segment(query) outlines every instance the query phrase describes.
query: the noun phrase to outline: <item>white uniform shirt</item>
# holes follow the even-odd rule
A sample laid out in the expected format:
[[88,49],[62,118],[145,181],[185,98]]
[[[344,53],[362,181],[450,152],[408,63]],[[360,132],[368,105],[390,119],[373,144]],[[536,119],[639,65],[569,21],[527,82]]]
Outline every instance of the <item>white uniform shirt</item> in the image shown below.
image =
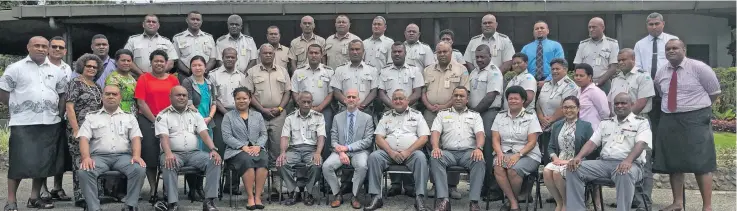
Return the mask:
[[385,112],[382,118],[379,122],[374,133],[374,134],[383,136],[392,150],[401,151],[408,149],[421,136],[430,136],[430,131],[422,114],[418,111],[408,107],[404,112],[398,113],[393,109]]
[[[602,159],[623,160],[629,155],[636,143],[641,141],[646,143],[648,148],[652,148],[652,134],[648,120],[630,113],[621,123],[615,119],[607,119],[601,122],[598,127],[594,132],[590,140],[602,149],[601,154]],[[647,157],[644,149],[642,153],[637,159],[636,162],[644,163]]]

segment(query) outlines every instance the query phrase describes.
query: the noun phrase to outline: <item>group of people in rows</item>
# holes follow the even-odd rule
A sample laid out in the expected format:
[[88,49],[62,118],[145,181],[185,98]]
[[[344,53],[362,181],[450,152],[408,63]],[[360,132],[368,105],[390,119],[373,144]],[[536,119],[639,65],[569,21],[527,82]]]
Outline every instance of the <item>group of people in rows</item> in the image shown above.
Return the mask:
[[[420,31],[416,23],[406,26],[404,42],[396,42],[383,35],[388,21],[379,15],[372,22],[373,36],[364,40],[349,32],[350,20],[343,14],[335,19],[336,33],[326,39],[314,34],[314,19],[308,15],[301,19],[302,34],[289,47],[281,45],[278,26],[267,28],[268,41],[257,49],[252,37],[242,34],[242,19],[235,14],[228,18],[229,33],[215,40],[201,29],[202,15],[194,10],[185,18],[189,28],[173,37],[173,42],[157,33],[159,26],[157,15],[147,15],[143,22],[144,33],[131,36],[125,46],[110,57],[108,40],[103,34],[92,37],[92,54],[84,54],[71,66],[62,61],[67,48],[64,38],[32,37],[27,45],[29,56],[9,66],[0,79],[0,101],[10,106],[10,158],[8,202],[3,210],[18,210],[16,192],[22,178],[34,178],[28,208],[53,209],[53,200],[71,200],[89,210],[100,210],[98,188],[123,199],[127,210],[138,210],[139,194],[146,177],[151,188],[151,200],[155,203],[159,173],[163,178],[166,210],[178,210],[177,171],[186,166],[198,169],[206,176],[186,175],[190,199],[203,201],[203,210],[218,210],[213,201],[218,195],[221,171],[231,171],[239,177],[225,182],[226,193],[239,192],[239,182],[244,182],[248,210],[265,208],[261,200],[269,167],[275,167],[286,189],[268,191],[288,195],[282,204],[294,205],[305,188],[304,204],[313,205],[316,185],[325,178],[332,200],[330,206],[341,207],[344,193],[351,193],[350,207],[372,211],[383,207],[382,174],[391,165],[405,165],[412,175],[392,175],[389,196],[403,193],[415,197],[415,210],[431,210],[423,201],[426,195],[437,198],[434,210],[450,210],[449,198],[462,198],[457,189],[459,174],[446,172],[449,167],[465,167],[470,177],[469,210],[480,210],[481,191],[508,199],[504,209],[519,210],[519,202],[528,198],[531,182],[524,179],[544,165],[543,178],[556,204],[556,210],[585,210],[584,185],[596,179],[612,179],[617,188],[617,211],[648,202],[632,202],[636,186],[642,186],[649,198],[652,187],[652,172],[670,174],[674,202],[663,210],[682,210],[683,173],[695,173],[702,191],[704,210],[711,210],[711,172],[717,169],[710,123],[711,105],[721,91],[714,72],[705,63],[685,57],[685,43],[676,37],[663,32],[663,16],[653,12],[646,19],[649,34],[632,48],[620,48],[617,40],[604,36],[604,20],[594,17],[588,24],[590,39],[582,40],[571,69],[559,43],[546,38],[550,31],[543,21],[534,24],[535,40],[516,53],[508,36],[495,31],[498,23],[492,14],[482,17],[482,34],[472,38],[464,54],[452,48],[454,33],[444,29],[434,50],[419,40]],[[63,171],[74,170],[74,194],[70,198],[60,186]],[[111,169],[125,174],[126,181],[107,181],[99,185],[97,178]],[[371,201],[363,205],[356,196],[367,178]],[[55,176],[53,190],[47,191],[45,177]],[[350,167],[353,171],[338,178],[337,171]],[[568,75],[568,70],[574,69],[573,80]]]

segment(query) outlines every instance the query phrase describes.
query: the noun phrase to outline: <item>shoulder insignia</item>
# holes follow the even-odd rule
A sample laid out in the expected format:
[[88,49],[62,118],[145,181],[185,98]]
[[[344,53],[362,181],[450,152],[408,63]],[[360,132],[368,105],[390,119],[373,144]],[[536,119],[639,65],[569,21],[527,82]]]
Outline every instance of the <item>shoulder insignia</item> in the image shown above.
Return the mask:
[[404,63],[408,66],[414,67],[416,66],[412,64]]
[[136,37],[143,36],[143,34],[135,34],[128,37],[130,38],[128,39]]
[[212,35],[204,31],[199,31],[205,35],[207,35],[212,36]]
[[468,108],[467,107],[467,111],[471,113],[478,113],[478,112],[472,109]]
[[332,70],[334,69],[326,65],[323,65],[324,70],[325,69]]
[[219,41],[226,39],[228,35],[223,35],[216,40]]
[[162,117],[157,115],[156,120],[156,122],[160,122],[162,118]]
[[565,81],[563,82],[568,83],[572,83],[573,81],[571,79],[567,78],[563,80]]
[[634,117],[636,118],[634,119],[643,120],[647,120],[645,118],[638,115]]
[[471,40],[475,39],[480,38],[484,35],[482,34],[478,34],[480,35],[473,36],[471,39]]
[[301,65],[300,65],[296,68],[298,69],[302,69],[307,67],[307,64],[303,64]]
[[185,32],[181,32],[176,34],[172,37],[174,37],[183,36]]
[[383,67],[382,68],[382,69],[386,68],[390,68],[390,67],[394,66],[393,63],[389,63],[387,64]]
[[639,67],[638,72],[643,73],[645,73],[645,70],[644,70],[640,68]]
[[602,120],[604,121],[614,121],[614,118],[612,117],[607,117]]
[[388,110],[384,112],[383,115],[384,116],[390,115],[392,111],[393,110]]
[[508,110],[503,109],[501,110],[496,114],[503,114],[508,113]]
[[498,32],[496,33],[499,34],[500,37],[507,38],[507,39],[510,38],[506,35]]
[[456,49],[452,49],[453,52],[459,52],[460,54],[460,51]]
[[288,114],[287,116],[290,116],[298,114],[296,113],[299,112],[299,109],[295,109],[295,110]]
[[409,111],[417,114],[421,114],[421,112],[415,109],[408,107],[408,109]]
[[587,39],[581,41],[580,44],[581,44],[591,41],[591,38],[587,38]]
[[441,109],[438,113],[438,117],[439,115],[439,113],[442,112],[450,112],[451,110],[451,108],[444,108],[446,109]]
[[317,112],[313,110],[311,110],[312,114],[318,116],[322,117],[324,115],[320,112]]
[[533,114],[535,111],[532,109],[526,109],[524,110],[526,114]]
[[617,43],[618,41],[615,39],[614,38],[606,37],[605,39],[609,40],[608,41]]

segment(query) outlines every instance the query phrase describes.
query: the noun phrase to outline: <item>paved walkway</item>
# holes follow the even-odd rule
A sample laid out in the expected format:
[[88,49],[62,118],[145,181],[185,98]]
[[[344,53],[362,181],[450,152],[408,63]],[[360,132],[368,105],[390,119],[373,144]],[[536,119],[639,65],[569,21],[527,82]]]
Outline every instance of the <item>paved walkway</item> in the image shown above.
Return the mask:
[[[718,211],[723,211],[736,210],[735,205],[737,198],[734,191],[716,191],[713,195],[713,210]],[[342,207],[337,209],[333,209],[325,205],[316,205],[308,207],[300,203],[290,207],[273,204],[272,205],[266,204],[266,210],[302,210],[306,209],[318,211],[339,210],[353,210],[347,202]],[[413,200],[405,196],[397,196],[385,200],[384,210],[400,211],[401,210],[413,210]],[[669,189],[658,189],[653,191],[654,203],[654,211],[663,208],[671,202],[672,197]],[[701,198],[699,192],[695,190],[689,190],[687,193],[687,210],[692,211],[697,210],[701,210]],[[19,205],[21,210],[25,210],[25,204],[30,194],[30,180],[24,180],[19,189]],[[201,203],[190,203],[186,198],[182,191],[180,191],[180,199],[183,199],[180,205],[183,210],[201,210]],[[72,202],[56,202],[56,210],[83,210],[73,206]],[[468,200],[452,200],[452,207],[455,210],[467,210]],[[7,179],[0,179],[0,185],[3,189],[0,193],[0,200],[4,206],[7,196]],[[604,195],[605,203],[611,203],[615,201],[615,191],[606,187],[603,191]],[[103,210],[119,210],[123,207],[123,203],[107,203],[103,205]],[[225,195],[222,201],[217,202],[217,206],[222,210],[237,210],[228,206],[227,195]],[[71,194],[71,173],[67,173],[64,178],[64,189]],[[459,189],[467,198],[468,188],[468,183],[460,182]],[[152,206],[145,200],[141,202],[140,210],[153,210]],[[149,187],[146,182],[143,188],[143,198],[148,200],[148,193]],[[554,204],[544,204],[543,211],[553,211],[555,206]],[[239,203],[239,210],[245,210],[245,200],[241,195]],[[495,202],[490,205],[491,210],[498,210],[501,205],[501,202]],[[543,199],[548,197],[547,189],[543,186],[541,191]],[[0,171],[0,175],[6,175],[7,171]],[[607,208],[607,210],[614,210],[614,208]],[[49,185],[53,184],[50,178]],[[184,185],[180,184],[180,189]],[[430,204],[429,200],[425,203]],[[183,181],[180,177],[180,183]]]

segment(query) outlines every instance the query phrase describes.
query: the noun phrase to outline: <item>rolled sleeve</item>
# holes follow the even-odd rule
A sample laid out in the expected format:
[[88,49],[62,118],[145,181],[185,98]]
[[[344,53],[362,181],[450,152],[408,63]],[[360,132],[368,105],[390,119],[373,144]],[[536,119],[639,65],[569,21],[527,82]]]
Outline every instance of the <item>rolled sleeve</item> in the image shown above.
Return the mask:
[[[173,43],[169,42],[165,45],[167,45],[169,49],[168,48],[167,56],[169,57],[169,61],[178,60],[179,58],[179,57],[178,53],[176,49],[177,49]],[[148,57],[147,55],[143,55],[144,57]]]
[[590,139],[596,146],[601,146],[602,144],[601,130],[603,130],[603,124],[599,124],[598,128],[595,129]]
[[[139,125],[135,117],[131,117],[129,122],[132,126],[130,131],[128,131],[128,136],[129,140],[133,140],[136,137],[142,137],[142,133],[140,129]],[[85,123],[87,122],[86,120]]]
[[385,136],[386,135],[385,124],[385,119],[381,119],[383,120],[380,120],[374,131],[374,134],[377,135]]
[[[430,130],[426,122],[426,121],[422,120],[425,118],[417,118],[421,120],[422,121],[418,121],[417,131],[417,135],[420,136],[426,136],[430,135]],[[422,117],[421,115],[420,117]]]
[[646,143],[649,148],[652,149],[652,132],[648,121],[642,121],[637,130],[636,139],[636,143],[638,142],[642,142]]
[[503,62],[510,61],[511,61],[514,54],[515,54],[515,50],[513,44],[511,40],[507,38],[506,37],[503,41],[505,45],[504,44],[504,49],[502,59]]
[[491,74],[489,83],[487,83],[486,91],[489,92],[494,92],[501,93],[503,92],[504,80],[503,76],[499,70],[498,69],[494,71],[491,71],[490,76]]
[[203,131],[207,131],[208,129],[207,124],[205,124],[204,118],[198,113],[194,114],[193,113],[195,120],[195,129],[198,134]]
[[[425,85],[425,81],[422,72],[416,69],[413,74],[414,74],[414,78],[412,87],[413,89],[422,87]],[[404,90],[407,91],[409,90]],[[409,97],[408,95],[407,97]]]
[[[322,136],[327,138],[326,133],[326,127],[324,118],[321,118],[320,122],[319,120],[317,126],[317,130],[316,132],[318,136]],[[317,141],[316,139],[315,141]]]
[[473,126],[474,133],[483,132],[484,132],[484,129],[483,120],[480,115],[481,114],[476,114],[474,118],[474,128]]
[[529,74],[521,84],[521,88],[522,86],[525,90],[532,91],[535,93],[537,92],[537,82],[534,78],[534,77],[530,75]]
[[654,84],[652,79],[649,77],[641,77],[640,80],[639,84],[641,84],[640,89],[638,89],[637,95],[638,99],[641,99],[655,96]]
[[438,114],[434,120],[433,120],[431,128],[431,131],[434,131],[442,133],[443,130],[442,121],[444,115]]
[[165,119],[167,114],[165,113],[159,113],[161,114],[157,115],[155,125],[155,135],[158,137],[162,135],[169,135],[168,124],[166,120]]

